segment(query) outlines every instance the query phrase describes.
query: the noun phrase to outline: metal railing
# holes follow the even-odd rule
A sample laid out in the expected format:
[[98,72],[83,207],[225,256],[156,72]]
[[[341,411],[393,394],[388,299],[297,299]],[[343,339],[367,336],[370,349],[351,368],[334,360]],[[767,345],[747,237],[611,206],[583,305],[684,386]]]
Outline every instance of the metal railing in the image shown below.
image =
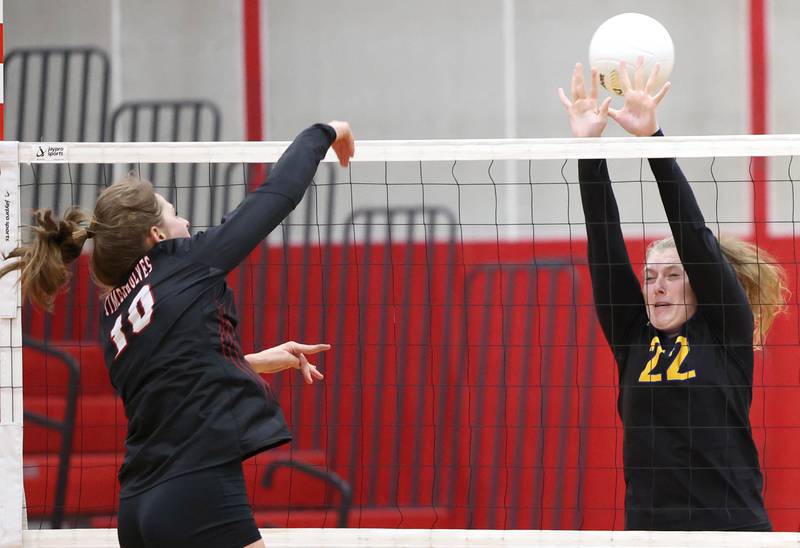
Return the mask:
[[263,487],[271,487],[275,473],[282,468],[289,468],[318,479],[325,483],[326,488],[333,488],[339,495],[339,502],[336,506],[337,514],[337,522],[336,527],[347,527],[352,501],[352,489],[350,485],[334,472],[301,462],[292,460],[278,460],[267,465],[262,481]]
[[53,509],[50,519],[50,526],[55,529],[59,528],[63,525],[70,462],[74,435],[77,404],[80,385],[80,371],[79,366],[75,358],[65,352],[50,347],[45,341],[37,340],[27,336],[23,336],[23,345],[54,357],[67,368],[69,377],[65,411],[62,419],[57,419],[36,413],[25,411],[24,415],[25,419],[41,426],[58,431],[62,437],[59,452],[58,472],[53,503]]

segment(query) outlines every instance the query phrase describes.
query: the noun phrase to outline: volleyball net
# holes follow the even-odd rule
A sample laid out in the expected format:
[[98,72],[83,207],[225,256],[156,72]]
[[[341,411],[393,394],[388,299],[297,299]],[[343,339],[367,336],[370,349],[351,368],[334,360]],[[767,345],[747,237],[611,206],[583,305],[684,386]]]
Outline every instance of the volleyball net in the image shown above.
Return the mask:
[[[677,157],[691,183],[711,231],[749,240],[770,251],[786,269],[791,290],[797,295],[797,204],[800,140],[792,136],[737,137],[360,142],[351,168],[341,169],[329,154],[299,207],[227,279],[236,296],[242,347],[248,353],[288,341],[329,342],[333,348],[317,361],[327,379],[310,387],[291,371],[268,377],[295,435],[292,444],[245,461],[248,490],[259,527],[336,527],[426,529],[621,529],[624,515],[622,428],[617,415],[617,369],[596,321],[586,262],[586,236],[577,181],[577,159],[607,157],[634,271],[641,272],[647,243],[670,233],[646,157]],[[11,276],[0,282],[3,293],[0,350],[0,460],[9,480],[0,489],[3,526],[10,531],[27,516],[29,528],[115,528],[119,489],[116,476],[124,455],[126,418],[105,371],[99,331],[100,292],[91,281],[86,254],[73,265],[73,279],[49,315],[21,303]],[[90,211],[100,190],[130,171],[150,180],[197,232],[215,224],[263,179],[288,143],[4,143],[0,150],[0,183],[4,198],[4,253],[16,243],[15,226],[29,223],[31,209],[49,207],[60,212],[73,203]],[[756,358],[751,419],[764,474],[766,504],[776,530],[797,531],[800,513],[800,468],[797,463],[800,390],[798,305],[794,296]]]

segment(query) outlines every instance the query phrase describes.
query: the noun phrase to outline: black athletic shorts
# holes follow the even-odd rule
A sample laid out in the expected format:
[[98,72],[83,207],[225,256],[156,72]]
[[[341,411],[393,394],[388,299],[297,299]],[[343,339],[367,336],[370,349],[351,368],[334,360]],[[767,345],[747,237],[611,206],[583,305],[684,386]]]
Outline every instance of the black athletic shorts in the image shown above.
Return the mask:
[[229,463],[175,477],[135,496],[121,499],[118,518],[118,537],[121,548],[202,547],[217,548],[240,548],[261,539],[248,499],[241,461]]

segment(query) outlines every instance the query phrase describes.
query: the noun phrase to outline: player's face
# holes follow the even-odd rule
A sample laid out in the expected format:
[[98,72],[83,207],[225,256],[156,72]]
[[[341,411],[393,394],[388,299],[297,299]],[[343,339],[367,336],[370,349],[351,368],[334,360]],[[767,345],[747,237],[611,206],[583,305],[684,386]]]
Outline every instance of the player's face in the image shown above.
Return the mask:
[[189,222],[176,214],[174,206],[159,194],[155,194],[161,206],[162,212],[162,223],[159,228],[165,233],[166,239],[185,238],[189,238]]
[[658,329],[669,334],[674,334],[679,332],[684,323],[693,316],[697,308],[697,301],[675,247],[661,250],[652,251],[647,258],[647,263],[645,269],[643,291],[647,308],[647,313],[651,324]]

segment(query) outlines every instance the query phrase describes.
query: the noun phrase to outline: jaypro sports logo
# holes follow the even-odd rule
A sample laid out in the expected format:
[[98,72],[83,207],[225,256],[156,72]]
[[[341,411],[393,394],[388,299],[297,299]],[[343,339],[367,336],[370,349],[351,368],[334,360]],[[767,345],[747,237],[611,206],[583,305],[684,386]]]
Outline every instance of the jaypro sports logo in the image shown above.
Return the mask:
[[47,143],[38,143],[33,145],[33,156],[37,162],[67,163],[67,149],[63,144],[55,143],[51,144]]
[[10,191],[5,190],[2,202],[3,208],[2,212],[3,224],[3,228],[2,241],[11,244],[16,243],[16,234],[12,234],[12,214],[11,210],[13,197]]

